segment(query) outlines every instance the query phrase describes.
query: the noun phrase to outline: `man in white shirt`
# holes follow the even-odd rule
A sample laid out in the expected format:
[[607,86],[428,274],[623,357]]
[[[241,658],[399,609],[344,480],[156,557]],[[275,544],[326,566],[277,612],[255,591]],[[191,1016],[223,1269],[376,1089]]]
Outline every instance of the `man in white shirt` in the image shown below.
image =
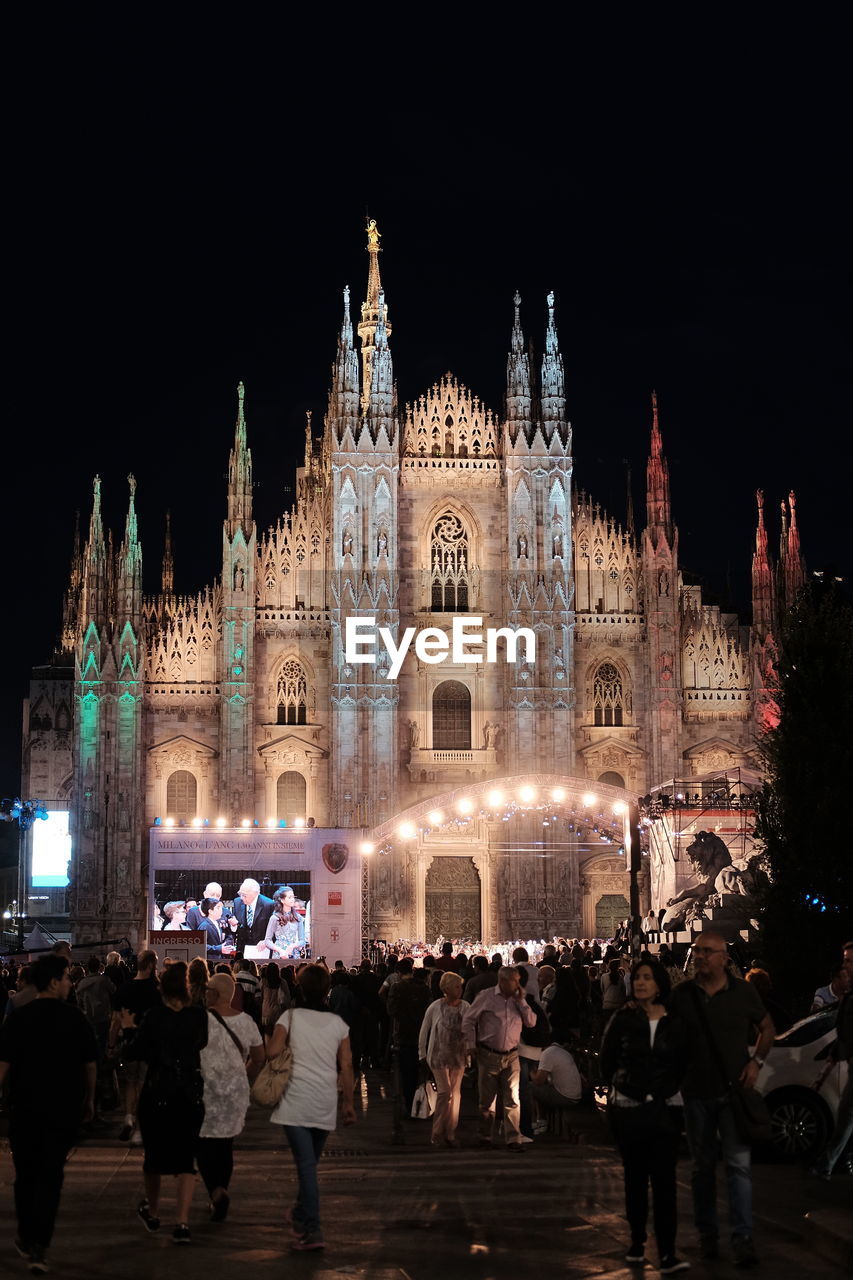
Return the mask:
[[561,1045],[553,1044],[543,1050],[539,1061],[538,1068],[531,1077],[534,1101],[542,1108],[561,1108],[578,1105],[582,1095],[582,1084],[580,1074],[572,1054]]

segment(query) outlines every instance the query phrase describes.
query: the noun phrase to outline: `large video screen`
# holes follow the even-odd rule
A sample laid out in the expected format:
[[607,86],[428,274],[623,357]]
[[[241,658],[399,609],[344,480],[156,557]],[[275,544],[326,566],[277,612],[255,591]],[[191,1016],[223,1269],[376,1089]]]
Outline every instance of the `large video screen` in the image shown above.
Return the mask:
[[32,887],[67,887],[69,883],[68,866],[71,856],[71,842],[68,811],[50,811],[46,819],[37,819],[32,828],[32,850],[31,883]]
[[[286,868],[246,874],[240,870],[201,871],[194,868],[183,870],[160,870],[156,873],[150,927],[154,929],[182,930],[201,927],[207,936],[207,956],[209,960],[228,959],[238,953],[261,964],[271,960],[281,963],[297,962],[311,957],[311,884],[309,872],[296,868]],[[199,909],[208,889],[208,897],[218,898],[218,905],[211,908],[205,922]],[[252,881],[258,885],[258,892],[253,901],[244,901],[239,890],[248,880],[249,886],[246,899],[252,899]]]

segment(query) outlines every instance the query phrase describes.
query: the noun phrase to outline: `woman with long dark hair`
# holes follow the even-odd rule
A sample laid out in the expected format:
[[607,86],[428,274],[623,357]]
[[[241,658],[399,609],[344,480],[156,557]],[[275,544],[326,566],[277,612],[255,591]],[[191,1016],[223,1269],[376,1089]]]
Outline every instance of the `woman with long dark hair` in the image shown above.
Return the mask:
[[298,1180],[298,1192],[290,1217],[294,1240],[292,1246],[296,1251],[312,1251],[324,1248],[324,1240],[320,1225],[317,1167],[328,1133],[336,1128],[339,1081],[342,1095],[343,1124],[355,1123],[352,1062],[347,1025],[339,1016],[327,1010],[326,1001],[330,986],[330,972],[321,964],[307,964],[297,974],[298,1005],[282,1014],[267,1044],[267,1056],[274,1059],[289,1041],[293,1056],[292,1072],[286,1091],[272,1114],[271,1122],[282,1125],[295,1161]]
[[150,1233],[160,1230],[159,1204],[162,1175],[173,1175],[176,1180],[176,1223],[172,1238],[176,1244],[188,1244],[191,1239],[188,1220],[195,1178],[195,1153],[204,1113],[200,1053],[207,1043],[208,1011],[190,1003],[187,964],[175,961],[160,976],[160,1002],[150,1008],[137,1029],[133,1024],[133,1013],[121,1010],[122,1057],[146,1062],[148,1068],[139,1101],[138,1122],[143,1142],[145,1195],[136,1212]]
[[614,1014],[604,1036],[600,1061],[602,1073],[609,1086],[608,1115],[623,1161],[627,1219],[631,1230],[631,1244],[624,1260],[630,1265],[643,1266],[648,1212],[648,1189],[651,1182],[655,1236],[659,1252],[661,1274],[668,1275],[684,1270],[690,1265],[676,1256],[676,1167],[682,1108],[679,1089],[688,1065],[687,1029],[683,1021],[667,1014],[666,1004],[671,988],[668,973],[658,961],[647,956],[634,963],[631,972],[631,997],[629,1003]]
[[290,885],[286,885],[279,888],[273,895],[274,909],[268,924],[265,939],[258,944],[258,951],[267,951],[270,955],[288,959],[293,958],[306,943],[304,916],[297,910],[294,890]]

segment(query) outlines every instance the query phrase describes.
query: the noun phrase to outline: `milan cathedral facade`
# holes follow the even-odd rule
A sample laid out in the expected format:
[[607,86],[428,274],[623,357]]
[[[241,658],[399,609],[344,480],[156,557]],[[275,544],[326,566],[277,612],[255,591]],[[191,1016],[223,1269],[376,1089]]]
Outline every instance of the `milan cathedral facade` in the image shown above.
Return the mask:
[[[389,309],[381,282],[379,234],[370,224],[368,285],[354,332],[347,289],[322,435],[307,429],[294,506],[264,531],[253,520],[250,405],[240,384],[224,505],[221,576],[191,596],[176,596],[168,540],[159,595],[145,596],[133,479],[121,542],[103,528],[97,478],[87,536],[75,547],[59,652],[51,665],[35,668],[25,714],[24,791],[70,813],[72,856],[67,904],[74,938],[143,937],[148,916],[148,837],[155,820],[283,823],[311,817],[318,828],[351,828],[380,846],[369,870],[370,930],[386,937],[434,937],[436,932],[490,938],[599,932],[598,902],[621,900],[625,864],[562,814],[487,812],[450,820],[453,796],[536,776],[634,797],[669,779],[703,779],[731,769],[758,770],[757,739],[773,713],[772,675],[778,612],[803,584],[794,495],[784,507],[781,556],[772,563],[759,494],[751,627],[708,603],[682,577],[662,431],[653,397],[643,528],[622,524],[575,488],[569,424],[553,294],[546,299],[542,361],[532,362],[516,295],[503,412],[497,413],[449,373],[405,406],[396,400]],[[343,643],[347,617],[371,617],[398,637],[409,627],[447,626],[449,615],[477,616],[485,626],[529,627],[536,635],[535,660],[473,665],[422,662],[411,651],[395,681],[381,652],[375,665],[348,662]],[[404,841],[394,835],[408,814],[439,811]]]

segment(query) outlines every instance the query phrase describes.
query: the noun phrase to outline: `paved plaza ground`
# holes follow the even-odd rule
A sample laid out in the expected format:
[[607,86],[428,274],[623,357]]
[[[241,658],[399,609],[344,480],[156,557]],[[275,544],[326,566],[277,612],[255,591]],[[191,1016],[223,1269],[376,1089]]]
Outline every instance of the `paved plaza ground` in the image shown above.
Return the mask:
[[[160,1236],[147,1236],[134,1214],[142,1189],[142,1151],[117,1142],[118,1122],[77,1147],[69,1160],[58,1226],[50,1256],[52,1274],[72,1280],[145,1280],[177,1276],[184,1280],[261,1280],[304,1276],[316,1280],[522,1280],[552,1277],[627,1279],[638,1274],[621,1261],[628,1238],[623,1213],[621,1169],[602,1118],[588,1111],[577,1119],[578,1142],[547,1133],[517,1155],[478,1148],[473,1092],[465,1088],[460,1151],[430,1148],[428,1122],[405,1122],[405,1145],[394,1143],[388,1075],[376,1070],[361,1082],[358,1124],[332,1136],[321,1164],[321,1200],[327,1247],[323,1254],[292,1254],[283,1218],[293,1198],[294,1172],[280,1129],[254,1107],[237,1151],[230,1218],[219,1226],[208,1221],[204,1191],[199,1186],[192,1209],[193,1245],[178,1250],[170,1241],[172,1193],[167,1185],[161,1212],[164,1224]],[[757,1274],[782,1280],[850,1275],[853,1176],[837,1177],[830,1183],[813,1181],[798,1167],[760,1163],[755,1170],[756,1245],[762,1264]],[[719,1263],[700,1263],[691,1222],[687,1163],[679,1164],[680,1227],[679,1252],[692,1263],[693,1280],[733,1280],[737,1274],[724,1247]],[[5,1142],[0,1153],[0,1277],[29,1274],[15,1252],[11,1162]],[[658,1262],[650,1243],[647,1256]]]

